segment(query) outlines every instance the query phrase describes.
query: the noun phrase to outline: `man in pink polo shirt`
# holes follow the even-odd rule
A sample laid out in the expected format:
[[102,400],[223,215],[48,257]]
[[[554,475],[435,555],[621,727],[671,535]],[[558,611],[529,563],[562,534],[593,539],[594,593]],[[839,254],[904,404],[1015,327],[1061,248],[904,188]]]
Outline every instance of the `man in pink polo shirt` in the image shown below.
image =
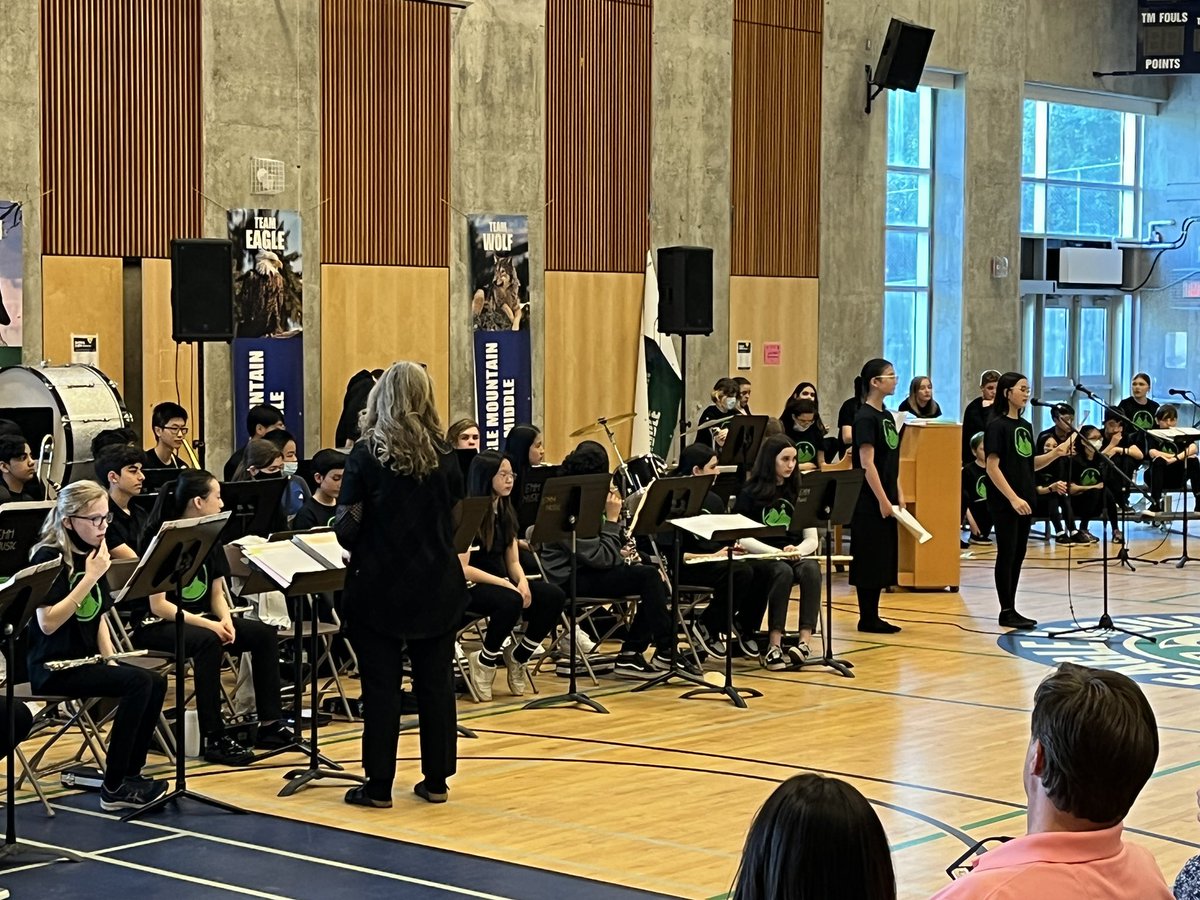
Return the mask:
[[1041,683],[1036,692],[1023,779],[1028,802],[1026,835],[1001,845],[978,857],[972,870],[936,894],[934,900],[986,899],[990,900],[1098,898],[1109,900],[1173,900],[1153,856],[1146,849],[1122,841],[1122,821],[1154,769],[1159,747],[1154,714],[1138,686],[1125,675],[1065,663]]

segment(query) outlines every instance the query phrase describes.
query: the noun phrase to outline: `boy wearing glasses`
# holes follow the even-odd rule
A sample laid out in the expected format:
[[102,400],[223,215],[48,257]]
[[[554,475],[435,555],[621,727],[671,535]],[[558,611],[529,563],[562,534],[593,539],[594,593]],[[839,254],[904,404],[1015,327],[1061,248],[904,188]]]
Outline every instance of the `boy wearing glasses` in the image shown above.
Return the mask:
[[187,424],[188,416],[186,410],[178,404],[170,401],[156,404],[152,411],[152,428],[156,441],[155,446],[146,451],[145,469],[185,468],[184,464],[177,455],[189,431]]
[[29,447],[23,436],[6,434],[0,436],[0,503],[15,502],[41,501],[45,500],[45,486],[35,477],[36,465]]

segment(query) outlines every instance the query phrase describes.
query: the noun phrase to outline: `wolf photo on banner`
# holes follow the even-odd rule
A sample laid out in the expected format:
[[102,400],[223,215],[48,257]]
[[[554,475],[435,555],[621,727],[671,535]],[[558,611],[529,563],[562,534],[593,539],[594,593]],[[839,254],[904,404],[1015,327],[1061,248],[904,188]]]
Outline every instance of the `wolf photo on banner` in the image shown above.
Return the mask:
[[[23,235],[22,205],[16,201],[0,200],[0,347],[20,348],[22,344],[23,260],[22,240]],[[19,357],[9,362],[19,363]]]
[[471,313],[474,332],[474,357],[477,393],[477,417],[481,427],[481,449],[498,449],[512,425],[528,421],[532,418],[528,217],[516,215],[478,214],[467,217],[471,270]]
[[278,407],[283,413],[288,431],[296,438],[298,450],[302,451],[304,406],[303,347],[303,271],[301,218],[299,212],[273,209],[231,209],[228,214],[229,236],[233,244],[235,336],[233,344],[234,428],[240,434],[250,407],[264,403]]

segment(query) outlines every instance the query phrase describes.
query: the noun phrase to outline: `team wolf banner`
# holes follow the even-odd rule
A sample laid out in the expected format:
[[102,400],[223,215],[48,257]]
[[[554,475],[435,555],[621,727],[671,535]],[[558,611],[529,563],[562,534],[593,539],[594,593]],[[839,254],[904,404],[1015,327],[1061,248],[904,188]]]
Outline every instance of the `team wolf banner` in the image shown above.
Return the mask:
[[635,457],[652,453],[665,459],[669,457],[673,438],[677,427],[682,396],[682,381],[673,343],[669,336],[660,334],[657,329],[658,291],[652,255],[648,250],[647,257],[634,408],[636,415],[632,432],[631,455]]
[[471,304],[474,333],[474,360],[477,401],[477,414],[481,435],[481,449],[498,450],[512,425],[532,420],[531,388],[532,384],[529,302],[529,257],[528,220],[526,216],[481,214],[467,217],[471,262]]
[[[8,351],[0,351],[0,365],[19,364],[22,341],[23,262],[22,240],[23,232],[22,208],[19,202],[0,200],[0,348],[16,348]],[[11,358],[5,357],[3,353],[12,354]]]
[[296,439],[298,452],[303,453],[304,409],[303,340],[303,284],[301,219],[298,212],[269,209],[235,209],[228,211],[229,235],[233,243],[235,330],[233,345],[234,433],[244,440],[246,414],[253,405],[267,403],[283,411],[288,430]]

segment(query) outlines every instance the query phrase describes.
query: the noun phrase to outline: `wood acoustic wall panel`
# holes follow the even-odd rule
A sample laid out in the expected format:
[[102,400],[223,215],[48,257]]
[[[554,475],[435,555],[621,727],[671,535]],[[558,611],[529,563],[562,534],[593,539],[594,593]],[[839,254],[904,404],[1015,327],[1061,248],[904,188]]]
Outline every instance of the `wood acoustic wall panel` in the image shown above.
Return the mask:
[[649,239],[652,10],[650,0],[547,0],[547,62],[546,209],[547,270],[642,273]]
[[135,415],[141,414],[137,422],[148,448],[153,444],[151,413],[155,404],[169,400],[181,403],[189,413],[189,443],[199,435],[202,424],[196,420],[199,410],[197,387],[195,344],[175,344],[172,340],[171,287],[171,260],[145,259],[142,265],[142,350],[143,371],[142,384],[143,407],[140,411],[130,410]]
[[202,225],[201,169],[202,152],[200,0],[41,0],[41,71],[43,252],[47,254],[122,257],[168,257],[171,238],[200,236]]
[[347,383],[352,375],[362,369],[387,368],[392,362],[405,359],[425,363],[434,382],[436,399],[444,425],[448,425],[449,321],[449,269],[368,266],[322,265],[321,270],[323,327],[321,354],[321,446],[332,446]]
[[[757,413],[778,416],[796,384],[805,380],[817,382],[819,284],[816,279],[734,276],[730,283],[730,347],[729,370],[750,379],[752,383],[751,407]],[[736,368],[736,344],[738,340],[752,340],[751,370],[738,372]],[[781,360],[778,366],[764,366],[763,345],[766,341],[781,343]],[[836,415],[838,397],[824,399],[823,417],[827,423]]]
[[734,0],[734,22],[743,22],[817,32],[821,32],[824,0]]
[[71,334],[97,334],[99,346],[99,367],[109,379],[121,385],[123,380],[124,352],[123,317],[123,261],[117,258],[45,256],[42,261],[43,293],[43,355],[54,365],[71,363],[72,353]]
[[[644,274],[546,272],[546,326],[544,380],[545,412],[544,433],[548,461],[558,462],[583,438],[571,439],[569,433],[598,418],[633,411],[644,282]],[[623,455],[628,453],[632,429],[627,423],[613,430]],[[588,436],[609,447],[603,433]]]
[[739,21],[734,22],[733,80],[732,275],[815,277],[818,273],[820,108],[821,86],[821,36],[818,32]]
[[[323,0],[321,8],[321,136],[322,258],[325,263],[426,267],[448,267],[449,133],[449,7],[410,0]],[[503,165],[503,150],[498,148],[498,165]]]

